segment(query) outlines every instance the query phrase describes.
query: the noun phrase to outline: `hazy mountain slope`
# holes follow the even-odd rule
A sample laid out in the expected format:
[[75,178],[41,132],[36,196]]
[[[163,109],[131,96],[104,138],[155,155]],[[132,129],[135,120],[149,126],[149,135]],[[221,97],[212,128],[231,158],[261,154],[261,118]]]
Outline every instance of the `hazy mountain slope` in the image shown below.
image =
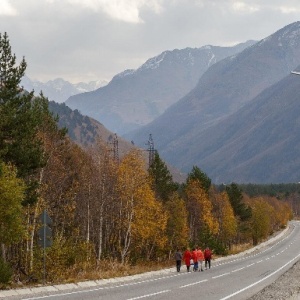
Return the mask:
[[[110,145],[113,138],[114,134],[105,128],[102,124],[95,120],[87,116],[83,116],[78,110],[72,110],[63,103],[59,104],[53,101],[49,101],[49,110],[53,112],[54,114],[59,116],[59,127],[62,128],[64,127],[68,129],[68,136],[75,142],[80,145],[84,147],[89,146],[95,143],[99,138],[106,142]],[[121,156],[128,152],[133,146],[132,144],[120,137],[117,137],[118,141],[119,151],[120,156]]]
[[[236,111],[264,90],[284,77],[300,63],[300,21],[289,25],[233,57],[227,58],[213,65],[200,79],[196,88],[178,102],[170,107],[166,112],[154,121],[134,134],[125,136],[141,145],[148,133],[152,133],[157,149],[165,160],[178,167],[184,167],[188,169],[191,165],[196,163],[196,157],[187,154],[188,149],[195,148],[202,142],[208,144],[205,140],[199,141],[200,133],[221,121]],[[189,165],[184,163],[190,161]]]
[[85,93],[70,97],[66,102],[68,106],[94,118],[104,124],[108,129],[121,135],[127,132],[150,122],[160,115],[171,105],[177,101],[193,88],[194,88],[200,77],[211,65],[224,58],[237,53],[255,42],[250,40],[249,42],[232,47],[223,47],[207,46],[199,48],[188,48],[180,50],[166,51],[157,56],[150,59],[137,70],[127,70],[115,76],[108,85],[93,92]]
[[290,75],[264,91],[252,101],[220,123],[207,129],[198,135],[197,141],[186,150],[186,160],[182,162],[183,169],[189,169],[194,163],[202,167],[213,179],[217,183],[234,181],[240,183],[250,182],[257,183],[267,183],[300,182],[300,158],[299,154],[300,144],[300,76]]

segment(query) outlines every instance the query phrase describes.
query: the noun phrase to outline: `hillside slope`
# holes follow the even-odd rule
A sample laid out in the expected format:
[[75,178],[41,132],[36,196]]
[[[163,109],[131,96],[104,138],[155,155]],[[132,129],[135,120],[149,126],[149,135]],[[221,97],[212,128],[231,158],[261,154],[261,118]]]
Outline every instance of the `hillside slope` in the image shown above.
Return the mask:
[[[49,108],[54,114],[59,116],[59,121],[58,123],[60,128],[64,127],[68,129],[68,136],[75,142],[83,147],[87,147],[92,145],[96,143],[97,139],[100,139],[108,143],[108,145],[112,147],[111,143],[115,136],[116,135],[107,129],[99,122],[87,116],[82,115],[78,110],[73,110],[71,109],[63,103],[59,104],[53,101],[49,101]],[[118,141],[119,151],[120,156],[124,155],[127,152],[134,147],[131,143],[120,137],[117,137]]]
[[108,85],[92,92],[84,93],[70,97],[65,103],[72,109],[78,109],[82,114],[90,116],[104,124],[106,128],[121,135],[132,130],[140,127],[152,121],[165,111],[168,107],[177,101],[195,87],[200,77],[210,66],[226,57],[238,53],[254,43],[254,41],[250,41],[233,47],[226,47],[206,46],[199,48],[188,48],[180,50],[166,51],[155,57],[149,59],[140,67],[136,70],[127,70],[115,76]]
[[264,91],[248,104],[223,121],[197,135],[198,143],[191,146],[186,153],[186,159],[181,166],[184,169],[195,163],[207,171],[216,183],[228,183],[233,181],[239,183],[251,182],[256,183],[284,183],[300,181],[300,158],[299,154],[300,144],[300,99],[299,95],[300,87],[300,77],[293,75],[289,75],[279,82]]
[[[151,123],[136,132],[124,136],[133,140],[138,144],[142,143],[145,133],[152,133],[158,150],[163,158],[180,169],[187,171],[196,163],[210,174],[214,180],[227,182],[226,174],[228,174],[224,168],[219,170],[212,174],[212,170],[217,167],[215,161],[227,160],[227,156],[221,151],[217,153],[217,148],[227,141],[220,139],[219,132],[223,126],[221,122],[251,101],[262,92],[289,74],[300,62],[300,21],[287,26],[233,57],[227,58],[213,65],[201,78],[197,86],[177,103],[173,105],[162,115]],[[250,181],[254,178],[246,174],[240,179]],[[233,174],[239,170],[232,170],[231,178],[239,178],[240,174]],[[222,132],[229,140],[231,136],[231,131]],[[244,140],[246,148],[251,146],[246,144],[247,136],[245,132]],[[215,153],[214,159],[209,159],[210,153]],[[249,119],[243,118],[241,122],[248,123]],[[235,118],[240,118],[239,114],[235,114]],[[253,112],[254,116],[260,112]],[[202,145],[206,145],[205,152]],[[264,178],[265,181],[273,178]],[[258,152],[263,150],[257,148]],[[205,133],[205,138],[201,135]],[[227,169],[232,167],[227,165]]]

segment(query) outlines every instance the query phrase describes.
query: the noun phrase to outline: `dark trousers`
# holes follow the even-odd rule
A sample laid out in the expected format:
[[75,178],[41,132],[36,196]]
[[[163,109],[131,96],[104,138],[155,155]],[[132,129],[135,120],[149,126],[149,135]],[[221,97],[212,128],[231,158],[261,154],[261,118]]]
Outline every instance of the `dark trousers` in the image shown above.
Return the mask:
[[180,272],[181,264],[181,260],[176,260],[176,264],[177,272]]
[[211,259],[205,259],[205,267],[206,269],[208,264],[210,270],[211,266]]

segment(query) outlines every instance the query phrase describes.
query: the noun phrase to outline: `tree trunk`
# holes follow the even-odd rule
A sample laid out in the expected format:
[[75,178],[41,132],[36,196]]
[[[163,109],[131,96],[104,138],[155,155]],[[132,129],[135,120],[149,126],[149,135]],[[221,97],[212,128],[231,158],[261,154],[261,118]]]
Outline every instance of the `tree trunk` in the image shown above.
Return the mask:
[[99,225],[99,238],[98,255],[98,260],[100,260],[102,254],[103,240],[103,207],[101,206],[100,214]]
[[1,247],[2,257],[3,261],[6,262],[6,249],[4,243],[1,243]]

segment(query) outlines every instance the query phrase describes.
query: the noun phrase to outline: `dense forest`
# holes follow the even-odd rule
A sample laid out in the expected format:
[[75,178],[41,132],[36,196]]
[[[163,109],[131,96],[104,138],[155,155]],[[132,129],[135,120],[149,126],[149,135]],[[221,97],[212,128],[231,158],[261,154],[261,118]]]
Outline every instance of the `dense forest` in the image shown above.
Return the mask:
[[[156,151],[148,162],[140,149],[131,150],[118,159],[101,139],[96,139],[92,146],[83,149],[66,136],[67,130],[59,128],[57,118],[49,111],[49,102],[44,96],[34,97],[33,92],[23,91],[20,82],[25,73],[26,63],[24,57],[18,65],[12,52],[8,36],[5,32],[0,38],[0,245],[0,283],[4,287],[14,283],[42,282],[44,276],[42,267],[45,262],[47,282],[61,282],[86,278],[103,278],[107,269],[117,266],[118,271],[128,275],[130,267],[152,263],[173,262],[173,254],[176,248],[192,247],[197,245],[201,247],[210,246],[216,255],[225,255],[232,252],[236,245],[254,245],[265,239],[271,234],[283,228],[293,216],[292,206],[282,192],[280,197],[259,192],[252,195],[247,189],[234,183],[221,187],[214,186],[208,176],[197,166],[193,167],[184,184],[174,182],[168,168]],[[41,243],[42,215],[46,212],[49,217],[46,244]],[[291,190],[288,196],[295,192]]]

